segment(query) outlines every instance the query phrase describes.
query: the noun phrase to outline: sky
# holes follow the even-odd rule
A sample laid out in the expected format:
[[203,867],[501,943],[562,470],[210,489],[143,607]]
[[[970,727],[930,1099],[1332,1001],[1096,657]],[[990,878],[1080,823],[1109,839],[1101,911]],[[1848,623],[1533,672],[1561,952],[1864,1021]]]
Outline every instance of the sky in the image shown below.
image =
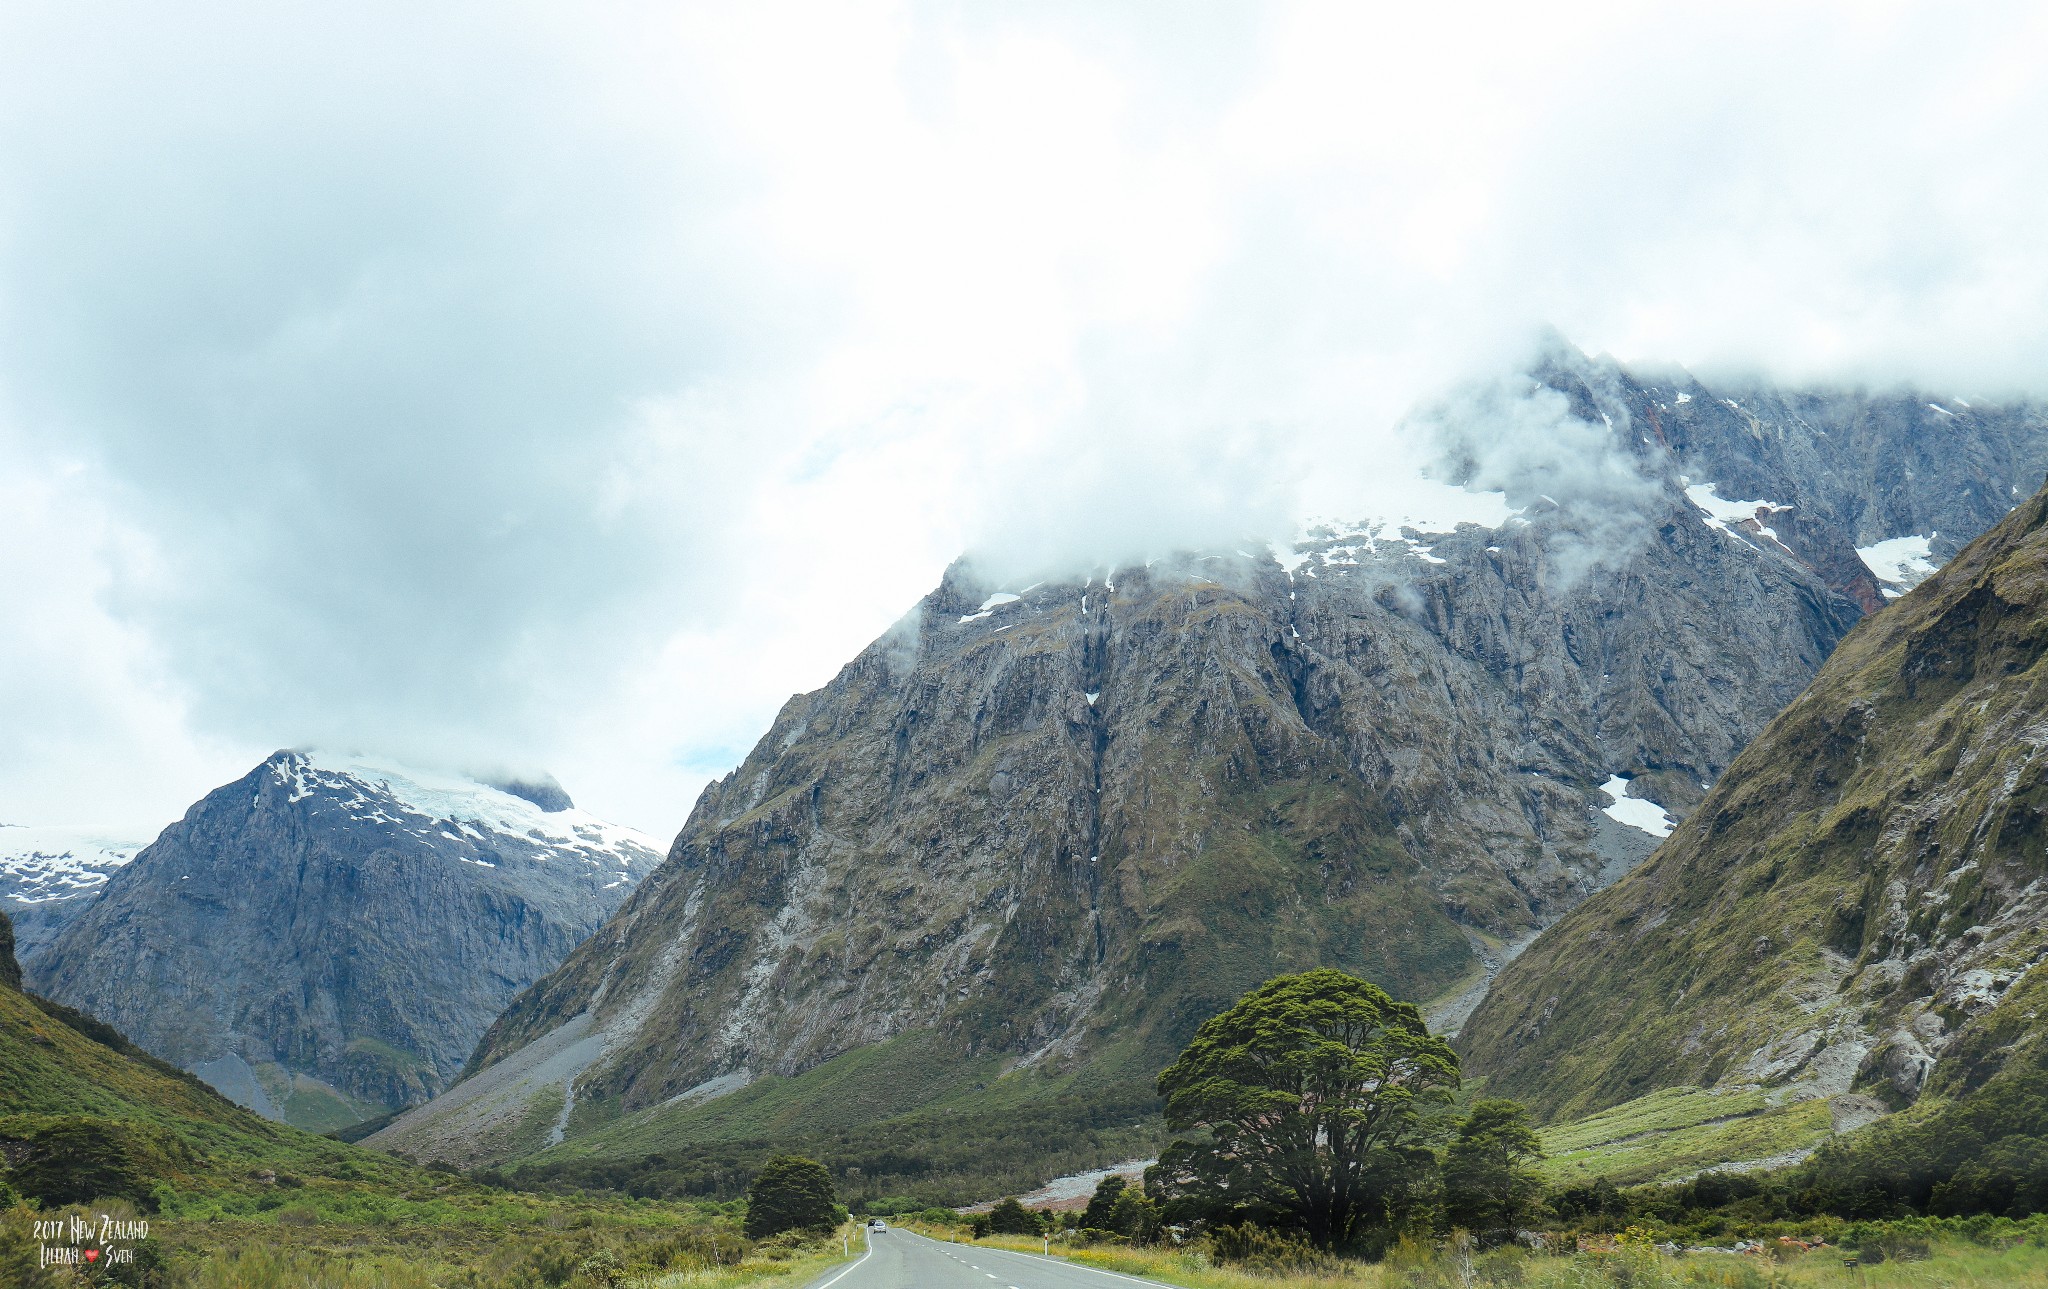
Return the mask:
[[78,5],[0,0],[0,821],[157,827],[276,748],[317,744],[478,771],[550,769],[587,809],[668,837],[707,780],[734,766],[791,694],[816,687],[910,608],[962,551],[1017,576],[1235,537],[1284,537],[1302,517],[1396,505],[1424,458],[1405,414],[1461,382],[1509,370],[1545,326],[1593,354],[1818,383],[1908,384],[1987,398],[2048,388],[2048,11],[2034,4],[816,4]]

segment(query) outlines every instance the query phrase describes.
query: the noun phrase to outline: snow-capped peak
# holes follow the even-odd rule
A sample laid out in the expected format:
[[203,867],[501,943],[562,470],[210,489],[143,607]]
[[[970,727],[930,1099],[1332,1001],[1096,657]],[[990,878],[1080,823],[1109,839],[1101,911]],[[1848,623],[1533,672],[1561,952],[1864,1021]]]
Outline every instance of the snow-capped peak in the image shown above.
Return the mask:
[[31,904],[68,898],[95,891],[113,872],[126,865],[153,839],[127,831],[89,826],[28,826],[0,824],[0,892],[17,902]]
[[422,769],[384,758],[299,750],[271,759],[272,775],[290,788],[289,800],[297,802],[322,793],[362,820],[403,828],[423,837],[439,833],[455,840],[480,840],[489,833],[521,839],[546,850],[575,852],[588,861],[611,856],[643,871],[661,858],[666,848],[649,834],[604,820],[578,808],[547,810],[521,796],[461,776]]

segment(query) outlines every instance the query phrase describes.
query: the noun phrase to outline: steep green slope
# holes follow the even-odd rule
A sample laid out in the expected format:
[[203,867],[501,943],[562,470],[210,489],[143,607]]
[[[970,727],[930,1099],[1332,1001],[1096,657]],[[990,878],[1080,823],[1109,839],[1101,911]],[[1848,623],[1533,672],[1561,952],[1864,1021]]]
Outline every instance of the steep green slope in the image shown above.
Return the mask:
[[1573,1122],[1555,1124],[1541,1131],[1546,1155],[1540,1168],[1553,1185],[1572,1186],[1603,1178],[1618,1185],[1685,1179],[1703,1170],[1731,1163],[1760,1167],[1761,1161],[1789,1162],[1827,1141],[1836,1128],[1837,1110],[1828,1100],[1791,1098],[1783,1093],[1751,1088],[1715,1090],[1681,1087],[1665,1089]]
[[[720,1210],[508,1192],[266,1120],[230,1102],[192,1075],[151,1057],[97,1020],[10,986],[9,922],[0,914],[0,1181],[41,1205],[0,1206],[0,1284],[38,1289],[93,1283],[204,1285],[375,1285],[402,1287],[562,1284],[591,1256],[633,1275],[722,1270],[721,1285],[777,1279],[813,1264],[758,1260],[735,1273],[734,1257],[747,1247],[734,1215]],[[48,1249],[78,1246],[43,1235],[34,1223],[75,1216],[93,1227],[108,1211],[118,1218],[147,1217],[147,1233],[118,1238],[91,1277],[44,1265]]]
[[[397,1167],[390,1160],[268,1121],[231,1103],[194,1076],[146,1054],[113,1029],[84,1014],[0,983],[0,1142],[11,1143],[16,1165],[53,1128],[106,1140],[115,1153],[132,1152],[152,1181],[174,1186],[244,1183],[251,1169],[297,1169],[358,1179]],[[0,958],[1,983],[10,959]]]
[[2041,963],[2048,947],[2048,557],[2048,493],[2029,500],[1927,582],[1850,633],[1810,687],[1738,759],[1701,806],[1644,867],[1566,916],[1502,974],[1459,1040],[1471,1071],[1556,1118],[1579,1115],[1677,1084],[1768,1084],[1824,1096],[1860,1087],[1900,1107],[1921,1096],[1967,1099],[2002,1079],[2019,1080],[2042,1061]]

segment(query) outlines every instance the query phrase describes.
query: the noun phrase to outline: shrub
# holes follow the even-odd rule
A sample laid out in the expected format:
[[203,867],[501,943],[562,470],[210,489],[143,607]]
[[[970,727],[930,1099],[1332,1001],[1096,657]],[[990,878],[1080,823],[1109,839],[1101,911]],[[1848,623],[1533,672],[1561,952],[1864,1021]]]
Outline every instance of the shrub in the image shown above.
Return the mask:
[[1119,1194],[1112,1208],[1111,1219],[1115,1230],[1135,1243],[1150,1244],[1157,1236],[1161,1221],[1159,1207],[1140,1191],[1134,1188],[1127,1188]]
[[1214,1261],[1265,1274],[1303,1274],[1331,1270],[1337,1265],[1334,1259],[1320,1252],[1299,1234],[1278,1232],[1247,1223],[1214,1227],[1207,1236],[1209,1254]]
[[791,1230],[806,1229],[822,1232],[831,1230],[838,1222],[832,1181],[824,1166],[818,1162],[798,1156],[777,1156],[767,1161],[749,1188],[745,1234],[756,1241]]
[[988,1216],[990,1230],[994,1233],[1038,1236],[1045,1231],[1045,1223],[1041,1213],[1025,1208],[1016,1198],[1005,1198],[995,1205]]
[[1897,1232],[1885,1232],[1865,1236],[1856,1243],[1858,1258],[1866,1264],[1877,1264],[1888,1260],[1911,1261],[1924,1260],[1931,1256],[1931,1246],[1925,1238]]
[[1080,1219],[1079,1225],[1084,1229],[1093,1229],[1105,1231],[1114,1229],[1113,1211],[1118,1198],[1128,1185],[1128,1180],[1122,1175],[1113,1173],[1100,1180]]
[[594,1285],[610,1289],[625,1283],[626,1272],[617,1255],[609,1250],[601,1250],[584,1259],[576,1268],[576,1275]]
[[15,1189],[48,1205],[83,1203],[102,1197],[123,1197],[153,1212],[157,1181],[188,1155],[181,1143],[145,1126],[88,1116],[19,1116],[0,1120],[0,1141],[12,1145],[9,1179]]

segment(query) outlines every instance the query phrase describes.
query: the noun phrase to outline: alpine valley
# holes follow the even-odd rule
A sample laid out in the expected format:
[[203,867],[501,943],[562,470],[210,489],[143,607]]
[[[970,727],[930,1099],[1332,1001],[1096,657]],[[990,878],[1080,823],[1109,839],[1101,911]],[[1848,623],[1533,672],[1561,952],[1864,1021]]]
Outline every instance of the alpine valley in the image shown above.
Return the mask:
[[[1558,347],[1529,380],[1476,390],[1418,416],[1442,452],[1437,482],[1412,512],[1313,525],[1289,545],[1235,544],[1005,587],[967,561],[819,691],[793,697],[742,765],[704,791],[666,858],[608,921],[489,1025],[457,1084],[368,1139],[370,1144],[466,1165],[512,1161],[568,1177],[620,1160],[686,1188],[718,1189],[770,1147],[800,1143],[878,1186],[977,1196],[1150,1150],[1158,1138],[1153,1080],[1201,1022],[1274,973],[1338,966],[1427,1005],[1434,1025],[1465,1035],[1471,1067],[1553,1112],[1595,1110],[1676,1082],[1728,1068],[1758,1040],[1722,1013],[1820,952],[1786,931],[1734,931],[1752,915],[1638,917],[1674,965],[1707,933],[1741,985],[1672,965],[1623,986],[1586,974],[1571,1011],[1549,1003],[1548,973],[1628,973],[1639,952],[1611,927],[1653,888],[1662,911],[1683,862],[1743,780],[1788,810],[1805,797],[1748,776],[1745,750],[1851,638],[1834,676],[1945,591],[1911,587],[2036,491],[2048,462],[2048,422],[2033,405],[1995,407],[1924,395],[1791,391],[1626,370]],[[1844,959],[1914,963],[1903,901],[1854,872],[1809,939]],[[1706,1044],[1691,1063],[1643,1061],[1561,1063],[1542,1036],[1594,1034],[1618,997],[1674,1044]],[[1957,914],[1958,969],[2012,974],[2007,923]],[[1845,865],[1888,826],[1874,803],[1840,834]],[[1788,1054],[1837,1021],[1806,974],[1811,1026],[1785,1029]],[[1821,793],[1826,760],[1788,749],[1784,761]],[[1935,977],[1905,965],[1884,988],[1920,998]],[[1947,1035],[1887,1002],[1918,1049]],[[1617,885],[1678,822],[1682,831],[1648,872]],[[1512,427],[1542,421],[1541,449]],[[1767,881],[1740,887],[1775,909]]]

